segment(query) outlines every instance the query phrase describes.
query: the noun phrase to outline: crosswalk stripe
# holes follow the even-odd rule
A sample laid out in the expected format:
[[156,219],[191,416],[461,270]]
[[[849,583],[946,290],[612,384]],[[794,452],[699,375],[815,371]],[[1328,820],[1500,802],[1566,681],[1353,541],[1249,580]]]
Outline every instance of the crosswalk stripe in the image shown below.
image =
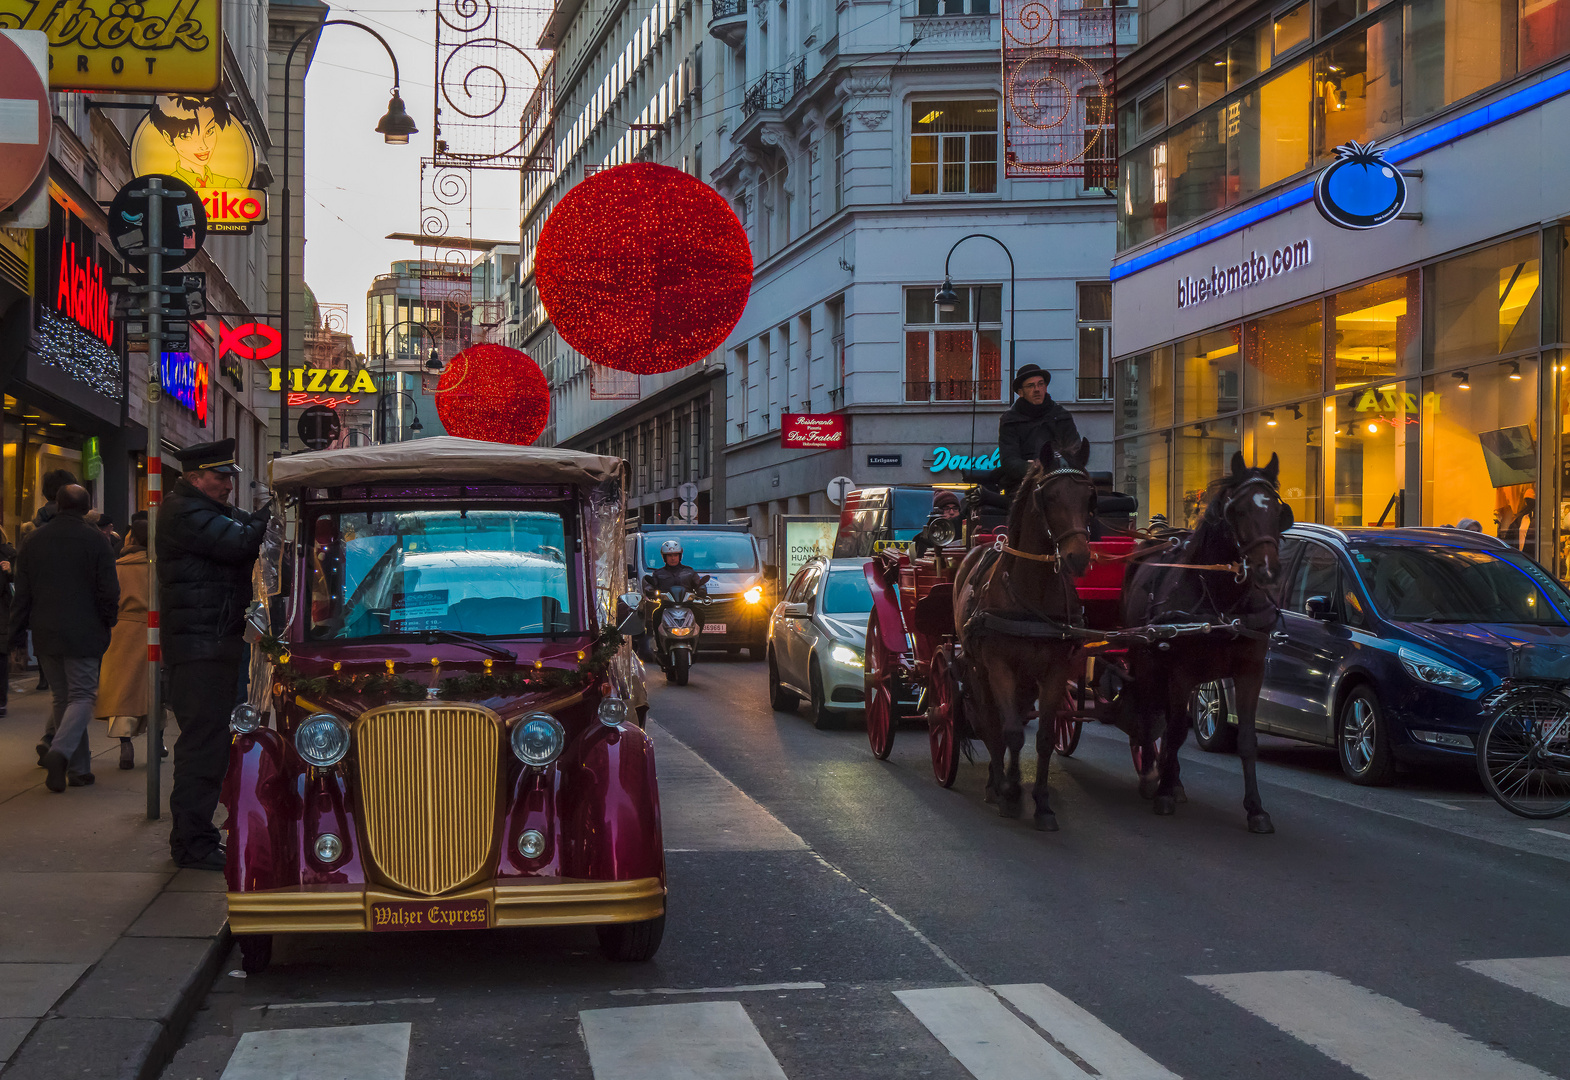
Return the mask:
[[1461,962],[1461,966],[1505,984],[1546,999],[1561,1006],[1570,1007],[1570,956],[1544,957],[1469,961]]
[[412,1025],[399,1023],[253,1031],[243,1034],[219,1080],[405,1080]]
[[787,1080],[784,1073],[741,1004],[735,1001],[713,1001],[581,1011],[579,1017],[595,1080]]
[[1180,1080],[1177,1076],[1146,1055],[1101,1021],[1077,1004],[1044,983],[997,985],[995,991],[1038,1026],[1109,1080]]
[[947,988],[898,991],[894,994],[976,1080],[1085,1080],[1088,1074],[1007,1009],[993,994],[981,987],[951,987]]
[[1322,971],[1275,971],[1212,976],[1189,976],[1194,982],[1212,989],[1230,1001],[1371,1080],[1551,1080],[1549,1075],[1478,1043],[1452,1027],[1426,1017],[1408,1006]]

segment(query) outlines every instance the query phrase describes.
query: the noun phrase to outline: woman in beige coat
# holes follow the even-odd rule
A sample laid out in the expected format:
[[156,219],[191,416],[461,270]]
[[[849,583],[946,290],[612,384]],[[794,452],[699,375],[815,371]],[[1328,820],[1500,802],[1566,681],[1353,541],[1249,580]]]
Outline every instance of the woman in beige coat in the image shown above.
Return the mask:
[[118,619],[112,631],[111,642],[102,660],[95,716],[109,721],[109,736],[120,738],[120,769],[131,769],[135,763],[132,738],[145,732],[148,699],[147,625],[149,592],[149,563],[147,549],[147,523],[144,518],[132,522],[122,553],[115,563],[121,592]]

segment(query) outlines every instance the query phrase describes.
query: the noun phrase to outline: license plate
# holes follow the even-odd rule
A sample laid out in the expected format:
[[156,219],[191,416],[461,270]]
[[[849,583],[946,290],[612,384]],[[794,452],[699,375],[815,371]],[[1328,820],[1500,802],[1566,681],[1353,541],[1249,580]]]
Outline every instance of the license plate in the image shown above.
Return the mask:
[[707,623],[703,625],[702,633],[707,634],[723,634],[727,632],[727,624],[723,623]]
[[370,910],[372,931],[405,931],[483,929],[488,928],[491,922],[489,903],[483,899],[372,902]]

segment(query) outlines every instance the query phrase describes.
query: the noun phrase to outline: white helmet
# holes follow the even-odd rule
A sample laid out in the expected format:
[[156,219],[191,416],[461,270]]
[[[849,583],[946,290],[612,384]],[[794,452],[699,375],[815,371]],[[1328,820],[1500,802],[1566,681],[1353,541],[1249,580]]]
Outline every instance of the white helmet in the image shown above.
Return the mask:
[[660,549],[662,556],[673,554],[680,556],[683,552],[682,543],[677,539],[673,538],[667,540],[662,543]]

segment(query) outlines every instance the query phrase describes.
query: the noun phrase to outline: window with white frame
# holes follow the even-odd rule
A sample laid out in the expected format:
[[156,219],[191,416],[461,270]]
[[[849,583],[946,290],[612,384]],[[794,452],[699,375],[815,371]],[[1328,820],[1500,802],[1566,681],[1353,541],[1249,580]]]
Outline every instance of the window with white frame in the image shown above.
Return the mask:
[[831,126],[833,165],[833,210],[837,211],[845,207],[846,168],[846,122],[842,120]]
[[1109,364],[1111,309],[1110,282],[1078,282],[1077,310],[1078,344],[1077,400],[1102,400],[1110,397]]
[[935,302],[935,287],[910,287],[905,290],[905,378],[903,399],[908,402],[941,401],[1003,401],[1002,356],[1002,285],[975,286],[956,286],[957,300],[952,311],[941,311]]
[[917,100],[912,102],[909,151],[910,193],[914,195],[995,194],[998,189],[998,104],[996,99],[972,100]]

